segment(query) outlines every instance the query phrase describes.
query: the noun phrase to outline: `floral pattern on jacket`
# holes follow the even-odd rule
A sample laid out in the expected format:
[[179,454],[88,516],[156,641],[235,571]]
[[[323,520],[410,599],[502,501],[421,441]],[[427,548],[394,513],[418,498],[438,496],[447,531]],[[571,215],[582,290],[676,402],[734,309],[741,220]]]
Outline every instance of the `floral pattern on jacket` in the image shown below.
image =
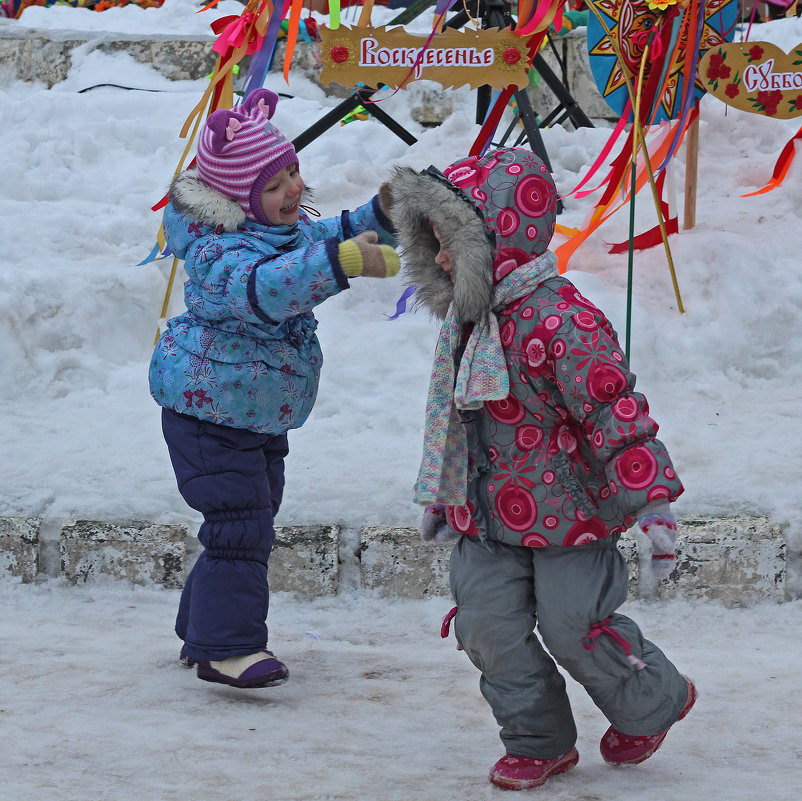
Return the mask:
[[267,227],[245,219],[232,231],[167,204],[163,224],[167,242],[173,254],[183,260],[187,276],[184,295],[187,311],[169,321],[156,346],[150,367],[150,391],[158,405],[217,424],[276,435],[304,424],[315,403],[322,361],[313,308],[350,285],[338,262],[338,243],[363,231],[376,229],[381,243],[395,244],[390,225],[375,196],[369,203],[336,217],[314,220],[302,212],[296,225]]
[[664,445],[656,437],[658,426],[650,416],[646,398],[634,390],[635,381],[609,320],[565,278],[551,278],[530,294],[497,312],[511,387],[506,400],[486,402],[481,410],[466,413],[470,459],[467,505],[447,509],[449,524],[461,533],[511,544],[536,547],[580,545],[620,532],[631,526],[636,512],[655,499],[675,500],[683,490]]

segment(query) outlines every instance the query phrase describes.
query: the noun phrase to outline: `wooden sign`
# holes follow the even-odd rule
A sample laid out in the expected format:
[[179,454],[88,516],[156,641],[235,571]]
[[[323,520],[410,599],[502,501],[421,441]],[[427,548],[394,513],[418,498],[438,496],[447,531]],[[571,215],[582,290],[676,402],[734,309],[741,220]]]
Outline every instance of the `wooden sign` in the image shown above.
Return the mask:
[[740,110],[778,118],[790,118],[802,115],[802,43],[787,54],[775,45],[767,42],[748,42],[720,45],[709,50],[699,64],[699,77],[710,93],[727,104]]
[[528,61],[526,37],[513,33],[511,29],[461,30],[448,29],[433,36],[428,46],[424,49],[428,37],[408,33],[400,27],[391,29],[366,27],[329,29],[323,25],[319,28],[321,60],[323,65],[320,79],[323,84],[336,83],[350,88],[360,83],[373,87],[382,84],[388,87],[402,87],[411,81],[424,79],[439,82],[444,88],[470,85],[473,89],[485,84],[498,89],[513,85],[520,87],[528,85],[527,69]]

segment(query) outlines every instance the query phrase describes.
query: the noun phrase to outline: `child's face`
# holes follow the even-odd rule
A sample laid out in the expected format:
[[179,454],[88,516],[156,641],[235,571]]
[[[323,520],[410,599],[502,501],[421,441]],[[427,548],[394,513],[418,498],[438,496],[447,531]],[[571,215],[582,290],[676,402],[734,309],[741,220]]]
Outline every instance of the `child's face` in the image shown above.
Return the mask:
[[445,247],[442,235],[436,225],[432,224],[432,230],[440,245],[439,251],[435,257],[435,263],[440,266],[449,277],[453,284],[454,280],[454,260],[451,254]]
[[299,217],[299,203],[305,185],[301,177],[296,164],[292,164],[281,170],[268,181],[261,192],[260,199],[261,206],[264,217],[273,225],[291,225],[297,222]]

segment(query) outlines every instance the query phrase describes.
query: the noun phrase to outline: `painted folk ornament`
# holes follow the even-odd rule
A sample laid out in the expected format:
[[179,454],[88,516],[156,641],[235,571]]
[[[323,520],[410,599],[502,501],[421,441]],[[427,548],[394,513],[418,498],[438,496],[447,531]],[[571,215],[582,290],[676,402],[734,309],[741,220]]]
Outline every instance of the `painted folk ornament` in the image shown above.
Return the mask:
[[384,27],[328,28],[322,25],[319,29],[322,67],[320,79],[324,86],[334,82],[347,88],[360,84],[371,86],[404,87],[408,82],[424,79],[438,82],[445,88],[466,85],[476,88],[484,84],[500,89],[511,85],[528,86],[527,67],[528,63],[527,38],[508,29],[464,30],[447,29],[430,37],[409,34],[400,27],[388,30]]
[[778,118],[790,118],[802,115],[802,43],[787,54],[774,44],[765,42],[749,42],[723,45],[710,49],[700,63],[699,76],[709,92],[728,105],[740,110]]
[[[629,98],[625,78],[637,79],[643,53],[653,28],[660,22],[667,8],[676,7],[677,12],[671,22],[672,29],[662,53],[653,47],[646,65],[643,81],[648,82],[652,69],[661,69],[666,89],[655,101],[654,122],[680,117],[685,92],[683,73],[687,60],[693,56],[697,42],[688,40],[688,26],[684,17],[694,12],[694,7],[686,8],[687,3],[659,2],[652,0],[587,0],[603,16],[606,25],[615,38],[623,63],[618,60],[616,50],[602,25],[593,13],[589,15],[587,38],[591,70],[600,93],[611,108],[620,115],[624,114]],[[739,6],[738,0],[703,0],[703,9],[700,14],[701,29],[698,33],[699,54],[732,39]],[[696,99],[704,94],[705,88],[697,78],[694,89]]]

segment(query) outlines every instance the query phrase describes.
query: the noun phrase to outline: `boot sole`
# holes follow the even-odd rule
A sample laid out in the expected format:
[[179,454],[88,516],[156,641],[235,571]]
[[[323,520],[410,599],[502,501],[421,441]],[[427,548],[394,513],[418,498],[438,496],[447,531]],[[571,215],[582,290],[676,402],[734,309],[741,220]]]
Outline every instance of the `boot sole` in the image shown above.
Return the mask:
[[572,749],[567,759],[556,767],[546,773],[538,779],[516,779],[496,776],[491,773],[490,777],[490,782],[494,785],[502,789],[513,790],[519,790],[532,789],[541,786],[553,776],[567,772],[576,766],[579,760],[579,756],[576,749]]
[[602,754],[603,757],[606,763],[616,767],[625,767],[640,764],[648,759],[659,749],[666,737],[668,732],[666,731],[659,741],[653,744],[649,751],[633,759],[622,761],[615,761],[610,759]]
[[287,682],[289,677],[288,675],[281,676],[274,679],[269,679],[259,682],[242,682],[236,679],[224,677],[225,676],[204,675],[197,671],[197,677],[202,680],[212,683],[218,683],[240,689],[258,689],[272,687],[281,685]]
[[[659,748],[662,744],[671,728],[669,728],[663,733],[661,738],[653,744],[649,751],[633,759],[620,761],[610,759],[602,753],[603,758],[607,763],[616,767],[622,767],[640,764],[650,758]],[[698,692],[694,683],[686,678],[689,688],[689,697],[679,716],[673,725],[682,720],[689,714],[696,702],[698,697]]]

